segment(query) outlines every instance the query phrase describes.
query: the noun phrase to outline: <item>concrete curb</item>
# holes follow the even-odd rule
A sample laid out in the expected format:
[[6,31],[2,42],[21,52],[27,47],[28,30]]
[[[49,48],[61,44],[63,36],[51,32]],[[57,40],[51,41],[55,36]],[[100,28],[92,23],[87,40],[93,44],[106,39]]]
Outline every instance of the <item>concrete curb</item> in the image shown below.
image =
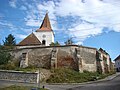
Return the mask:
[[95,83],[102,82],[109,81],[115,78],[119,75],[120,75],[120,73],[115,73],[117,74],[114,74],[103,79],[98,80],[94,81],[85,82],[81,83],[45,83],[48,85],[82,85]]

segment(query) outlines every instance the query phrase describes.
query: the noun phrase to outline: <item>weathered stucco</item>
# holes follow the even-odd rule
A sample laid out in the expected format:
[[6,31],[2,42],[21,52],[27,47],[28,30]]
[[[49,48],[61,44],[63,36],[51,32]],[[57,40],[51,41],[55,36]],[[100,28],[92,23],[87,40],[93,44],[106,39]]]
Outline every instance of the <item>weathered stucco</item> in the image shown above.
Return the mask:
[[97,71],[96,64],[96,54],[97,50],[92,48],[81,47],[78,49],[78,53],[81,57],[82,62],[82,66],[83,70],[92,71]]
[[[39,47],[29,47],[19,48],[13,51],[12,50],[12,55],[17,59],[21,61],[22,59],[22,53],[26,53],[26,57],[28,61],[27,65],[29,66],[42,67],[49,69],[54,68],[59,68],[64,67],[73,69],[81,72],[85,70],[90,71],[95,71],[97,70],[96,61],[96,51],[98,51],[94,48],[87,47],[74,45],[69,45],[71,46],[55,46]],[[27,62],[26,60],[25,62]]]

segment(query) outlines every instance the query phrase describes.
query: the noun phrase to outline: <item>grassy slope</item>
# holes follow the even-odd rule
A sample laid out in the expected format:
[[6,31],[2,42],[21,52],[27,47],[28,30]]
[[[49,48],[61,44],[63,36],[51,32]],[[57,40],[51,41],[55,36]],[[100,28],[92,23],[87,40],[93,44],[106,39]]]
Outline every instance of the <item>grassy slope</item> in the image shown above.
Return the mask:
[[[0,88],[0,90],[32,90],[33,87],[34,89],[34,87],[22,86],[17,86],[13,85],[13,86],[6,87],[4,88]],[[46,89],[38,89],[41,90],[48,90]],[[37,89],[36,88],[36,90],[37,90]]]
[[84,73],[80,73],[76,71],[68,69],[56,69],[52,71],[53,73],[50,77],[46,82],[49,83],[78,83],[90,81],[95,81],[93,80],[104,78],[110,74],[99,74],[96,72],[91,72],[85,71]]

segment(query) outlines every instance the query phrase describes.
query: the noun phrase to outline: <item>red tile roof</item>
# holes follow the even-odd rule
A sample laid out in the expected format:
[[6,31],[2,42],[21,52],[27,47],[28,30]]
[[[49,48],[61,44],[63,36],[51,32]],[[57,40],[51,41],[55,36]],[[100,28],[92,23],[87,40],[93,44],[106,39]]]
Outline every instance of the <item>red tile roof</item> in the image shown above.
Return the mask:
[[28,36],[17,45],[23,46],[22,45],[24,46],[25,45],[40,45],[41,43],[38,39],[34,34],[33,32],[32,34],[31,34]]
[[39,29],[37,30],[36,31],[36,32],[45,31],[52,31],[51,25],[50,22],[48,15],[48,14],[47,12],[42,23]]

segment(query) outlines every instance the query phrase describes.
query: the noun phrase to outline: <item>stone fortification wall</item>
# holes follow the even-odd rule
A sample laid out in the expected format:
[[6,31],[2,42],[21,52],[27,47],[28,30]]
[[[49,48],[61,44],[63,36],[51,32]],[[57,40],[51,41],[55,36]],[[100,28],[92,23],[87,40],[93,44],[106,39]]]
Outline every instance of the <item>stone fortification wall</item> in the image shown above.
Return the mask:
[[57,48],[58,49],[57,52],[57,67],[60,67],[58,68],[63,67],[70,68],[78,71],[79,70],[78,67],[79,69],[78,64],[78,60],[76,59],[77,55],[75,52],[77,52],[74,50],[78,47],[67,46],[69,47],[65,47]]
[[38,82],[38,77],[39,79],[38,75],[40,74],[36,73],[27,72],[17,71],[12,71],[4,70],[0,70],[0,80],[5,80],[12,81],[23,82],[36,83]]
[[28,51],[28,65],[39,67],[45,68],[49,69],[51,65],[51,57],[52,49],[50,48],[46,49],[48,48],[40,48],[36,49],[32,49],[29,53]]
[[78,55],[80,55],[82,66],[81,65],[82,69],[82,70],[91,71],[97,71],[96,58],[96,54],[97,50],[95,48],[83,47],[83,46],[79,48],[78,51]]
[[74,45],[70,45],[68,46],[54,46],[38,47],[31,47],[17,49],[14,51],[12,51],[12,53],[15,57],[16,58],[20,60],[21,62],[22,54],[23,53],[27,53],[26,58],[27,58],[25,62],[28,62],[24,64],[27,66],[43,67],[48,69],[55,68],[59,68],[64,67],[71,68],[75,70],[84,71],[82,70],[92,71],[96,71],[96,49],[94,48],[87,47]]

